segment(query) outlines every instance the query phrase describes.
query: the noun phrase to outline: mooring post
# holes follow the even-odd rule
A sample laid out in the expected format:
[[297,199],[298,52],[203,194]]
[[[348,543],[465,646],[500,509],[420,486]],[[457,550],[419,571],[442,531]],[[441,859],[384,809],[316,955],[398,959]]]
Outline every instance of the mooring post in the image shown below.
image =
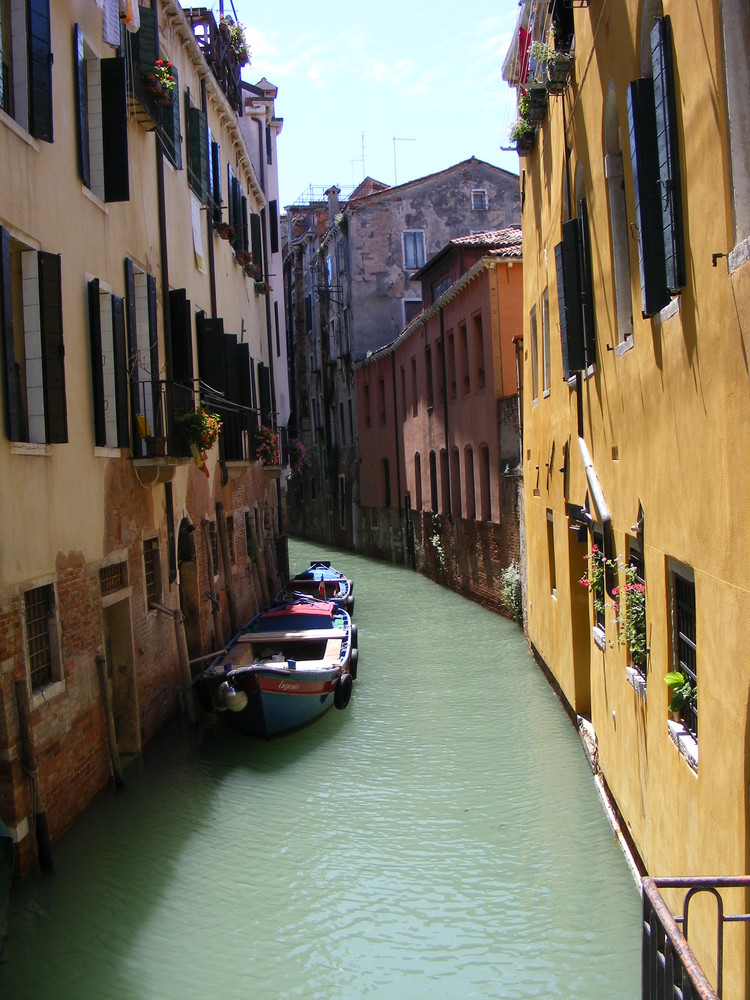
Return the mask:
[[35,831],[39,862],[42,870],[49,870],[53,868],[46,811],[44,806],[43,797],[38,777],[38,771],[28,701],[28,687],[25,680],[15,681],[15,695],[18,714],[21,745],[21,763],[29,778],[32,792],[32,807],[34,811]]
[[110,757],[115,786],[119,788],[124,786],[123,774],[117,741],[113,704],[112,690],[107,668],[106,658],[102,650],[97,650],[95,657],[104,707],[105,718]]
[[187,716],[190,723],[195,723],[197,718],[194,693],[192,685],[192,677],[187,644],[184,625],[184,618],[181,608],[176,608],[173,613],[176,640],[183,684],[183,689]]

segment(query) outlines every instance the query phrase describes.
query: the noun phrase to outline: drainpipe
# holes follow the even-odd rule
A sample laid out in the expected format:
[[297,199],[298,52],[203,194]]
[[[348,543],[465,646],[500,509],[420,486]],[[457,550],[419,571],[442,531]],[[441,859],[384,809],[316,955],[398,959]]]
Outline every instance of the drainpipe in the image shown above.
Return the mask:
[[396,367],[395,350],[391,352],[392,364],[393,400],[394,426],[394,437],[396,460],[397,490],[399,517],[402,513],[401,492],[400,461],[400,457],[397,402],[396,379]]
[[448,516],[450,522],[452,523],[451,489],[451,457],[449,447],[449,425],[447,379],[445,334],[444,321],[444,309],[441,305],[439,309],[440,330],[442,362],[444,417],[445,440],[446,456]]

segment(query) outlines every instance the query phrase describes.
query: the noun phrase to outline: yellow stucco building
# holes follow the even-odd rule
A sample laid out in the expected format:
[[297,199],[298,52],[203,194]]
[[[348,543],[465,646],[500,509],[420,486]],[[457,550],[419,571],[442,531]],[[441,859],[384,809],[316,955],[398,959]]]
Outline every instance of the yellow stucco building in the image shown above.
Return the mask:
[[[0,819],[14,834],[19,871],[35,859],[34,816],[43,810],[53,840],[108,781],[121,755],[137,752],[190,694],[189,657],[194,669],[275,592],[285,555],[279,473],[255,462],[254,434],[260,423],[280,431],[277,398],[288,414],[285,362],[278,341],[285,322],[267,282],[280,244],[277,193],[275,87],[246,85],[239,74],[246,55],[234,26],[205,9],[184,9],[172,0],[149,4],[86,0],[2,0],[0,7],[0,352],[0,511]],[[218,441],[187,439],[182,418],[202,408],[224,421]],[[37,759],[34,788],[28,782],[30,749]]]
[[[749,873],[750,671],[743,644],[750,617],[750,534],[744,522],[750,488],[750,144],[748,105],[750,9],[730,0],[643,0],[574,2],[524,2],[503,75],[519,92],[517,139],[522,173],[525,300],[524,353],[524,461],[529,640],[566,701],[594,736],[599,770],[637,854],[649,876],[734,877]],[[725,923],[722,956],[718,956],[716,901],[703,892],[691,905],[688,940],[714,990],[723,978],[723,997],[746,996],[749,964],[745,924]],[[747,913],[746,891],[721,887],[726,914]],[[670,907],[681,910],[685,890],[663,890]]]

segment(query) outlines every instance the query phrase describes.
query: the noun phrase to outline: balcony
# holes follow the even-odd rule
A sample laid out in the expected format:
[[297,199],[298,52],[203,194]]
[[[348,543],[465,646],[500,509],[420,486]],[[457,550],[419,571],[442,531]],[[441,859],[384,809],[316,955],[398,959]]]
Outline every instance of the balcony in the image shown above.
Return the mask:
[[[744,890],[745,900],[750,886],[750,875],[733,878],[726,877],[706,878],[645,878],[643,884],[642,999],[650,1000],[721,1000],[723,993],[724,940],[726,924],[750,923],[750,913],[726,914],[722,892],[733,889]],[[690,901],[702,894],[711,897],[715,903],[716,917],[715,987],[710,984],[688,943]],[[681,916],[674,915],[660,892],[664,889],[684,892]]]
[[211,10],[204,8],[185,8],[183,11],[191,27],[197,42],[216,80],[235,112],[241,116],[243,112],[240,72],[240,66],[228,36],[219,27]]

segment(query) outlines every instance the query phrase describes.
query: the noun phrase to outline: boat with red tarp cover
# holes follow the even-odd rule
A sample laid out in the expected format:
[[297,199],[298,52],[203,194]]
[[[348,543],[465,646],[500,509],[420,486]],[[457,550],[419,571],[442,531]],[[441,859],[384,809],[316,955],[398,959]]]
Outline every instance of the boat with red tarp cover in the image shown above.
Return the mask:
[[268,738],[297,729],[315,720],[331,707],[346,708],[351,696],[358,658],[356,627],[352,626],[350,614],[330,602],[300,595],[291,600],[278,603],[255,617],[233,638],[222,655],[216,658],[197,680],[196,685],[204,708],[227,712],[231,725],[243,733]]
[[313,560],[308,568],[297,574],[287,582],[277,600],[293,599],[298,593],[313,596],[329,601],[353,615],[354,605],[353,582],[332,566],[330,560]]

